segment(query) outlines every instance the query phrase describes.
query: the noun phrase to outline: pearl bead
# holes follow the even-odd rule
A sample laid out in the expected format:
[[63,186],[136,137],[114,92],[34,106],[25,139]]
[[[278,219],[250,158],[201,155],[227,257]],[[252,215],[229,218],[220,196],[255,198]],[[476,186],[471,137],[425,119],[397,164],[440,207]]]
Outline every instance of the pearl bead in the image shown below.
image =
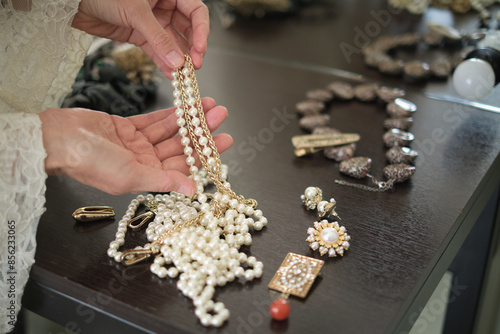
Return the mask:
[[180,83],[180,81],[178,80],[172,80],[171,85],[175,88],[179,87]]
[[187,158],[186,159],[186,163],[191,166],[192,165],[194,165],[195,161],[194,157],[190,156]]
[[234,272],[235,277],[241,277],[243,276],[245,272],[243,268],[241,267],[237,267]]
[[317,191],[316,187],[307,187],[305,191],[305,197],[311,199],[309,198],[313,198],[315,195],[316,197]]
[[246,280],[253,280],[254,278],[254,271],[249,269],[244,272],[244,276]]
[[211,148],[209,147],[205,147],[202,151],[203,155],[208,156],[210,156],[212,152]]
[[198,167],[194,166],[191,166],[189,169],[190,173],[192,174],[196,174],[198,171]]
[[321,239],[325,241],[326,242],[335,242],[338,238],[339,236],[337,230],[331,227],[329,227],[324,229],[323,229],[320,235]]
[[183,137],[181,140],[181,144],[184,146],[185,146],[189,145],[190,141],[191,140],[187,137]]
[[197,136],[201,136],[204,132],[202,128],[200,127],[196,127],[194,130],[194,134]]
[[182,127],[185,125],[185,122],[184,118],[178,118],[176,122],[177,126]]
[[182,69],[181,73],[185,76],[189,76],[190,72],[188,68],[186,67]]
[[200,125],[200,119],[197,117],[193,117],[191,120],[192,125],[196,127]]
[[192,82],[191,78],[188,77],[184,79],[184,83],[187,87],[188,86],[192,84]]
[[205,137],[200,137],[199,140],[199,144],[202,146],[206,146],[208,143],[208,139]]

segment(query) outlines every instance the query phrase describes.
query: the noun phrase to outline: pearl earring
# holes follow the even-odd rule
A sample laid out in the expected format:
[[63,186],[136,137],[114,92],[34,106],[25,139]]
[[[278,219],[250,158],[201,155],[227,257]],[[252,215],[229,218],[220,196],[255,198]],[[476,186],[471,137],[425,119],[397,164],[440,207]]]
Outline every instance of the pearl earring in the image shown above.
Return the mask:
[[310,243],[310,248],[313,250],[319,250],[321,256],[326,254],[330,257],[335,257],[338,255],[343,256],[345,251],[349,249],[350,245],[349,240],[352,238],[348,235],[344,226],[340,226],[336,221],[330,223],[327,219],[314,222],[314,226],[307,229],[308,236],[306,241]]
[[335,210],[336,200],[332,198],[328,201],[323,200],[322,195],[322,190],[318,187],[313,187],[311,186],[306,188],[304,194],[300,197],[303,203],[307,210],[311,210],[318,209],[318,216],[320,219],[327,218],[330,216],[333,216],[340,220],[341,219]]

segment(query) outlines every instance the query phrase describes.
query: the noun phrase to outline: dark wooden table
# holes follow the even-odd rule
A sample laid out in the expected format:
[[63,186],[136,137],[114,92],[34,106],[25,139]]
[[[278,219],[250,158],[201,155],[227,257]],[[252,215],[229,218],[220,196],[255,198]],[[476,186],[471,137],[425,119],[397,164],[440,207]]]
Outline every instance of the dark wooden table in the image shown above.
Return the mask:
[[[301,11],[298,15],[265,20],[240,20],[229,30],[222,29],[214,16],[209,52],[198,75],[202,95],[212,97],[229,109],[229,117],[220,130],[232,134],[235,145],[221,158],[230,168],[230,182],[237,193],[257,200],[269,223],[266,228],[253,234],[254,242],[245,252],[265,262],[263,277],[250,283],[234,282],[216,290],[216,300],[224,302],[231,312],[230,320],[221,329],[203,328],[193,313],[192,302],[177,291],[175,279],[160,279],[150,273],[148,263],[125,268],[107,257],[106,250],[116,231],[116,220],[87,224],[75,223],[70,214],[78,207],[89,205],[112,205],[120,218],[134,195],[110,196],[66,178],[50,177],[47,182],[47,209],[38,227],[36,260],[23,302],[26,307],[75,331],[85,333],[196,332],[225,333],[406,333],[467,237],[500,181],[500,115],[462,105],[428,99],[423,92],[434,87],[441,92],[452,92],[448,83],[412,84],[382,77],[364,66],[360,55],[354,55],[349,63],[338,48],[341,42],[352,43],[356,26],[363,28],[373,17],[363,1],[338,2],[330,4],[327,11]],[[339,174],[337,164],[318,154],[303,158],[294,157],[290,139],[301,132],[294,108],[308,89],[321,87],[348,74],[339,70],[358,73],[367,78],[408,88],[407,98],[419,106],[411,130],[417,138],[413,146],[421,154],[416,162],[417,171],[411,180],[386,193],[373,193],[337,185],[335,179],[351,180]],[[291,315],[287,322],[274,322],[268,314],[268,305],[279,295],[268,290],[267,285],[287,253],[292,252],[319,258],[319,253],[311,251],[305,241],[307,229],[317,217],[302,207],[299,197],[310,185],[322,187],[325,196],[336,198],[338,212],[352,238],[351,247],[343,258],[327,258],[321,274],[305,301],[291,297]],[[385,161],[382,141],[384,105],[355,102],[334,102],[329,109],[333,126],[346,132],[358,132],[362,137],[355,155],[372,157],[374,175],[380,178]],[[391,15],[391,20],[382,30],[393,34],[422,28],[420,17],[403,14]],[[170,83],[163,81],[153,109],[172,105]],[[374,11],[387,10],[385,1],[370,1]],[[463,25],[472,24],[470,18],[456,21]],[[495,97],[486,101],[494,104]]]

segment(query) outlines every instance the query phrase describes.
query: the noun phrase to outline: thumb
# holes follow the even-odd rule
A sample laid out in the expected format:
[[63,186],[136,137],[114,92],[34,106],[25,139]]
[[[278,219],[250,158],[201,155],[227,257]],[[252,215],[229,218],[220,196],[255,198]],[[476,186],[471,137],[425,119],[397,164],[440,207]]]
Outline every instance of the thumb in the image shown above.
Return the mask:
[[175,170],[163,170],[142,165],[137,165],[138,170],[131,173],[131,175],[137,175],[131,181],[131,185],[132,192],[136,193],[145,191],[166,193],[164,192],[175,191],[183,194],[191,198],[196,192],[196,187],[193,181],[184,174]]
[[153,50],[155,54],[167,64],[172,69],[180,68],[184,63],[184,58],[183,54],[185,53],[180,46],[182,44],[181,37],[172,27],[168,26],[166,28],[162,27],[154,15],[150,10],[143,18],[139,19],[137,30],[139,30]]

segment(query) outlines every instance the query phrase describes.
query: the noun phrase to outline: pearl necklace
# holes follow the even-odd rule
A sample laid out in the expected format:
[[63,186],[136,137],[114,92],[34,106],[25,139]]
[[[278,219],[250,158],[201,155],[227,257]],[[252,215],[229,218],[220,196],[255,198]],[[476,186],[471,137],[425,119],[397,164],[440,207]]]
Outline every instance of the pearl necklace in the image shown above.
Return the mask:
[[[253,257],[239,251],[242,245],[250,246],[252,242],[251,230],[258,231],[268,224],[261,210],[256,210],[257,201],[236,195],[227,181],[227,166],[221,164],[219,155],[205,120],[197,83],[190,57],[186,55],[186,61],[183,69],[172,72],[177,121],[187,163],[190,167],[191,177],[197,186],[197,193],[192,200],[179,193],[173,192],[161,195],[140,195],[131,202],[124,216],[119,222],[115,240],[109,244],[108,256],[125,265],[133,264],[155,255],[154,261],[150,267],[151,272],[162,278],[178,278],[177,287],[187,297],[193,300],[196,315],[203,326],[220,327],[229,318],[230,312],[222,302],[214,302],[215,286],[223,286],[239,277],[249,281],[262,276],[264,264]],[[144,224],[132,225],[137,208],[143,204],[155,213],[155,217],[146,230],[147,239],[151,242],[143,246],[122,252],[118,250],[124,243],[127,228],[137,228]],[[204,187],[210,183],[216,184],[217,190],[213,195],[204,193]],[[194,165],[193,146],[198,154],[203,166],[200,170]]]

